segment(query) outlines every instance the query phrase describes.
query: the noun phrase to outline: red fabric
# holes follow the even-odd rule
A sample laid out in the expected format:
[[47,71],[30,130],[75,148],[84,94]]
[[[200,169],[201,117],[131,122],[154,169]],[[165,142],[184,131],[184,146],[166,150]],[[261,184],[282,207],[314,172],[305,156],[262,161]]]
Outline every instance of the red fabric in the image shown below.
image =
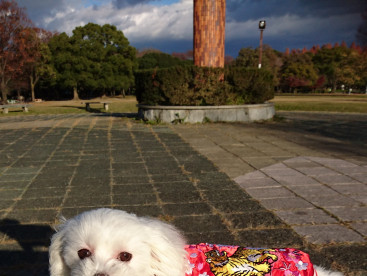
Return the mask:
[[200,243],[202,244],[188,245],[184,248],[187,252],[187,258],[189,262],[189,269],[186,273],[186,276],[211,276],[215,275],[226,276],[234,275],[239,276],[304,276],[312,276],[316,275],[308,254],[298,250],[290,248],[280,249],[267,249],[247,248],[235,246],[208,244]]

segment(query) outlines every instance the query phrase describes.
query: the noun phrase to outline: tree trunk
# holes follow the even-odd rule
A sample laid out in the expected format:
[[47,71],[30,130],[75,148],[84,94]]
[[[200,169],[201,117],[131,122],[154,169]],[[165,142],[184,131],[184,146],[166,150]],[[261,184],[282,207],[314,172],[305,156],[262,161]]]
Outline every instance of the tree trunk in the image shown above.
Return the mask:
[[73,100],[79,100],[79,97],[77,88],[76,85],[73,89]]
[[30,77],[31,96],[31,101],[34,102],[35,100],[35,90],[34,92],[35,88],[35,86],[36,82],[35,84],[32,74]]
[[8,89],[4,79],[3,78],[0,86],[1,92],[1,101],[5,104],[7,103],[7,99]]
[[225,53],[225,18],[226,0],[194,0],[194,63],[196,66],[215,67],[224,67]]

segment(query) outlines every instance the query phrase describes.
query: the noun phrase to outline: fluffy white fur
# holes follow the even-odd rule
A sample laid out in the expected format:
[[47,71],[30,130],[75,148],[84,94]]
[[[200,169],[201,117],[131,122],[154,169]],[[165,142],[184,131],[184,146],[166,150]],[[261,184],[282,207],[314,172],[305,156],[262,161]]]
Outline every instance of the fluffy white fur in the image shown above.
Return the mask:
[[[98,209],[83,213],[66,222],[59,227],[58,231],[52,238],[49,254],[51,276],[71,275],[86,276],[98,275],[113,276],[165,276],[184,275],[185,267],[185,260],[184,239],[176,229],[169,225],[159,221],[135,216],[119,210],[105,209]],[[120,252],[128,252],[132,254],[131,261],[123,262],[117,259]],[[77,252],[81,249],[89,249],[93,255],[82,260],[78,256]]]
[[[65,222],[57,228],[57,232],[52,238],[51,245],[49,250],[50,272],[51,276],[153,276],[185,276],[187,260],[184,248],[185,240],[178,230],[172,226],[157,220],[138,217],[120,210],[106,209],[98,209],[83,213]],[[339,276],[343,274],[326,271],[317,267],[318,276]],[[133,255],[130,261],[122,261],[117,258],[121,252],[128,252]],[[85,249],[91,252],[91,255],[82,259],[78,255],[78,250]]]

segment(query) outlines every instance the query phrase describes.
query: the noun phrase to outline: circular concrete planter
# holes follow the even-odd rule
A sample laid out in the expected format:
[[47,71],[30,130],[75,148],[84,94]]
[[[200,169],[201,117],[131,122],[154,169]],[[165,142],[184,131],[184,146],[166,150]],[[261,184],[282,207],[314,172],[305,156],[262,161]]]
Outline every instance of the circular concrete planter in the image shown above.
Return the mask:
[[211,106],[158,106],[138,105],[139,111],[139,116],[145,120],[172,123],[191,123],[214,122],[251,122],[271,119],[275,114],[274,103],[263,103],[265,104],[235,105]]

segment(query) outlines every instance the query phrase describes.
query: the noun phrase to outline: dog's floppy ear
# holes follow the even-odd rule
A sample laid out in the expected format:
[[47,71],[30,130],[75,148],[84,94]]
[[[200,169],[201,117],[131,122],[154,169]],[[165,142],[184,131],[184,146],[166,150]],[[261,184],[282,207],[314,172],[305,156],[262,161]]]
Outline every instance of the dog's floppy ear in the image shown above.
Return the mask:
[[184,249],[185,241],[179,231],[172,226],[161,222],[155,221],[150,221],[150,239],[148,242],[151,249],[151,255],[152,255],[150,267],[154,275],[159,276],[181,276],[185,274],[186,268],[186,252]]
[[65,276],[70,275],[70,272],[64,261],[63,256],[62,258],[63,242],[64,231],[62,228],[60,231],[54,234],[51,240],[51,244],[49,248],[49,271],[51,276]]

